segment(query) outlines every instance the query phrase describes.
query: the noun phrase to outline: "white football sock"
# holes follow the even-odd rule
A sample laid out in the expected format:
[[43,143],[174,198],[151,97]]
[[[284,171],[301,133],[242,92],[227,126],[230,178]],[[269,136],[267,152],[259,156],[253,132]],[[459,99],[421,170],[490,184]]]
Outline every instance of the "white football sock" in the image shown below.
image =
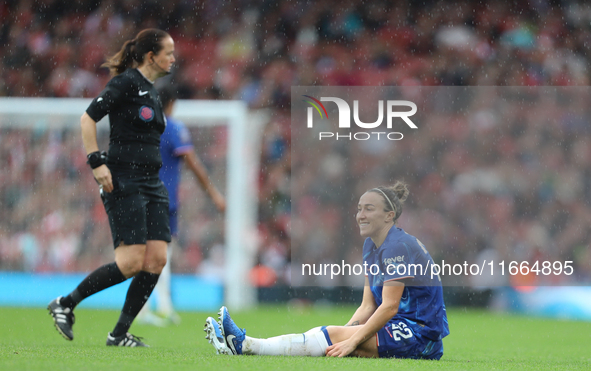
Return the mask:
[[319,326],[302,334],[291,334],[274,337],[266,339],[259,339],[246,336],[242,346],[243,354],[264,355],[304,356],[316,356],[314,357],[324,356],[328,345],[327,339]]

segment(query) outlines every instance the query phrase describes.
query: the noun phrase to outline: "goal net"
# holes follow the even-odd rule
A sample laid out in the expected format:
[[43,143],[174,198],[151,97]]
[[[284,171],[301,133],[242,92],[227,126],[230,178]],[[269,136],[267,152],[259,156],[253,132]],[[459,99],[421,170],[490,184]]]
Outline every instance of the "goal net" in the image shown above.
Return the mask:
[[[0,196],[0,270],[14,270],[30,272],[88,272],[113,259],[111,235],[96,183],[88,166],[80,134],[80,117],[90,103],[88,99],[21,98],[0,98]],[[179,233],[172,259],[173,273],[195,273],[224,282],[225,304],[237,308],[247,308],[256,303],[256,291],[249,282],[248,275],[256,260],[257,180],[262,129],[269,117],[264,111],[249,111],[242,101],[214,101],[178,100],[172,115],[186,124],[190,130],[195,150],[207,168],[213,182],[226,198],[227,206],[225,214],[220,214],[204,191],[198,186],[195,177],[185,168],[179,192]],[[97,124],[100,150],[108,150],[108,117]]]

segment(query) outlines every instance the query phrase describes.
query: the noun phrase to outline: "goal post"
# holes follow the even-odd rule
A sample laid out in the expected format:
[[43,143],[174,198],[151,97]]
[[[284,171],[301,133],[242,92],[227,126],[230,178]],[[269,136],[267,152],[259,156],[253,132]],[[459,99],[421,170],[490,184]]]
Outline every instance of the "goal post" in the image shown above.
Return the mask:
[[[256,289],[250,284],[249,273],[255,262],[257,243],[256,233],[258,188],[257,181],[258,177],[262,130],[269,119],[269,113],[263,110],[250,111],[243,101],[178,100],[175,105],[173,116],[185,122],[189,127],[193,125],[205,126],[212,125],[227,125],[226,182],[225,196],[227,205],[225,215],[224,241],[225,251],[224,304],[236,310],[248,309],[257,303]],[[0,127],[35,128],[39,127],[50,128],[73,127],[70,125],[79,125],[79,119],[90,103],[91,99],[65,98],[11,98],[0,98]],[[108,129],[108,123],[99,123],[99,130]]]

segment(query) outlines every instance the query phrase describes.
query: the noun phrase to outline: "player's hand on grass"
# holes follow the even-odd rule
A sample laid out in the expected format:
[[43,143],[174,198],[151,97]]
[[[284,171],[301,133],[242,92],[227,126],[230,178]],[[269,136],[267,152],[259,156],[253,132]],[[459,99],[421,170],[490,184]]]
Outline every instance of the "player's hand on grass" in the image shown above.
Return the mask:
[[113,189],[112,177],[110,171],[106,165],[102,165],[92,170],[93,174],[98,183],[101,185],[104,192],[111,192]]
[[356,349],[356,345],[354,345],[350,339],[334,344],[328,347],[326,351],[326,356],[331,357],[345,357],[352,353]]

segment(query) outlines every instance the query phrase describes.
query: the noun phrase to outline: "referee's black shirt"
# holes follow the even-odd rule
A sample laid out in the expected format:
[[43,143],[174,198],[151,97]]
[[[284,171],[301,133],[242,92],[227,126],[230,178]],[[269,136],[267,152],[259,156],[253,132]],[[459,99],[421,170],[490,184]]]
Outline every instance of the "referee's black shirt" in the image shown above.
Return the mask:
[[162,163],[159,147],[161,134],[165,131],[166,122],[158,94],[153,84],[142,75],[140,71],[135,68],[131,68],[111,79],[104,90],[92,102],[86,111],[89,116],[97,122],[108,114],[110,123],[110,139],[107,165],[111,172],[119,176],[136,177],[150,177],[157,176]]

